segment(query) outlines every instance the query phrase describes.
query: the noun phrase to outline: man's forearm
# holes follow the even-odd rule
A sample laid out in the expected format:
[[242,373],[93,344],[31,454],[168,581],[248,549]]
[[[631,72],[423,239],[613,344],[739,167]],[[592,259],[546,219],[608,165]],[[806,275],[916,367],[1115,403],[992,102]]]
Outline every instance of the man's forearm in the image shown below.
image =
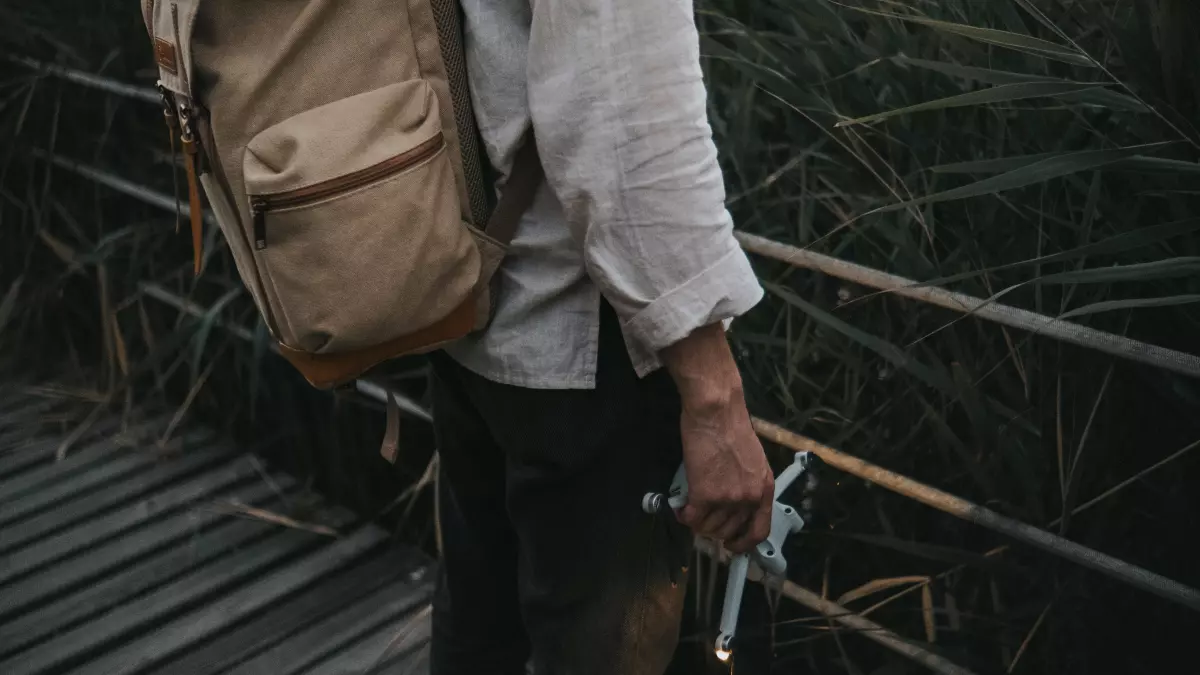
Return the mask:
[[745,403],[740,376],[727,341],[723,325],[719,322],[704,326],[661,352],[661,357],[678,386],[682,402],[681,433],[684,466],[689,486],[688,502],[677,514],[680,520],[699,534],[723,541],[733,552],[744,552],[766,539],[770,531],[774,481],[761,444],[756,436]]
[[722,324],[718,322],[699,328],[688,336],[663,350],[660,355],[663,362],[675,382],[685,406],[697,411],[714,410],[733,404],[740,404],[743,399],[742,381]]

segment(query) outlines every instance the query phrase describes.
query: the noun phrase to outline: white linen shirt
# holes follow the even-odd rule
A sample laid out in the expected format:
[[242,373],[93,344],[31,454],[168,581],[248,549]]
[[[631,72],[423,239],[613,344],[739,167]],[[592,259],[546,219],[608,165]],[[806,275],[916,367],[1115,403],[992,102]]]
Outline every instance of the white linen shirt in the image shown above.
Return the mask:
[[595,386],[601,293],[615,308],[635,369],[641,377],[661,366],[656,354],[701,326],[731,320],[756,305],[764,293],[735,238],[706,109],[706,93],[699,61],[699,41],[691,0],[462,0],[469,84],[481,136],[492,165],[506,175],[521,137],[532,124],[547,179],[522,220],[498,276],[499,296],[492,323],[486,331],[451,345],[446,351],[465,367],[495,382],[540,389],[589,389]]

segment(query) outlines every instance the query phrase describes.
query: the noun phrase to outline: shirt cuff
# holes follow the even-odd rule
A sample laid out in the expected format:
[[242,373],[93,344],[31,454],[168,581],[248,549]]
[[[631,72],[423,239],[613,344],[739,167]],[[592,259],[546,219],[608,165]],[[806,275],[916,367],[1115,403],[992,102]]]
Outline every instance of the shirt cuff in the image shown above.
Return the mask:
[[683,339],[699,328],[721,321],[728,327],[729,321],[753,308],[765,295],[743,249],[736,246],[724,256],[694,277],[656,299],[624,323],[624,332],[645,348],[655,354]]

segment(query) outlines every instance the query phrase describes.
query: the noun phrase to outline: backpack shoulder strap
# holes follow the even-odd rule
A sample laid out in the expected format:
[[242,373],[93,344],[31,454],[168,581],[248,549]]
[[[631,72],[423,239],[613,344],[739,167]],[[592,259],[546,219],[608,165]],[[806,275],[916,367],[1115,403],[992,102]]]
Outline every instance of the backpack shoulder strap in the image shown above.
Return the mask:
[[521,217],[529,208],[544,177],[544,173],[537,150],[533,133],[531,129],[514,157],[513,165],[505,186],[501,192],[498,202],[489,219],[485,231],[492,238],[507,246],[514,236]]

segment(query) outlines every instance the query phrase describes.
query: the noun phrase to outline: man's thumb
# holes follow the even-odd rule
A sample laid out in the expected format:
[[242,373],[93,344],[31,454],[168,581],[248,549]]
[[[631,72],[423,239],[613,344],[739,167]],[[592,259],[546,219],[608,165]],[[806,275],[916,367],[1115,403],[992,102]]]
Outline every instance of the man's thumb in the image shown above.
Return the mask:
[[691,527],[697,520],[698,515],[696,507],[690,504],[688,504],[675,511],[675,513],[677,520],[684,525]]

